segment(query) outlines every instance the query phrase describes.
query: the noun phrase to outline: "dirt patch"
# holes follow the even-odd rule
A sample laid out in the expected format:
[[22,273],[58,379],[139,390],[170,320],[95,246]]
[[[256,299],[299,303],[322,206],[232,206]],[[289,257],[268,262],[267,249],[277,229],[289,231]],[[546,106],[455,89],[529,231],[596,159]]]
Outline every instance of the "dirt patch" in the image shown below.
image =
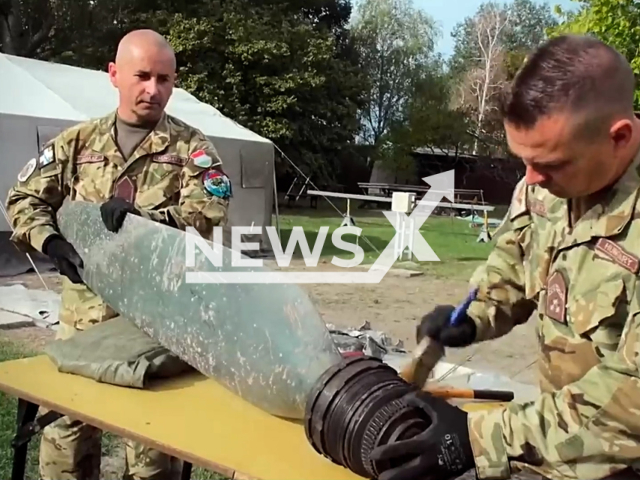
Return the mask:
[[[325,321],[340,327],[359,327],[368,321],[373,329],[383,331],[396,340],[402,340],[406,348],[412,348],[415,344],[415,329],[420,318],[435,306],[442,303],[456,304],[466,297],[468,289],[467,282],[455,280],[445,280],[426,274],[408,278],[390,272],[377,284],[301,284],[302,288],[307,292]],[[498,371],[522,382],[535,382],[533,361],[535,357],[536,345],[534,326],[530,324],[518,327],[504,338],[463,349],[453,350],[448,353],[446,360],[482,370]],[[0,330],[0,336],[20,342],[33,351],[41,351],[48,342],[54,339],[55,332],[35,327]],[[107,442],[109,446],[103,458],[103,470],[118,479],[124,467],[124,453],[120,439],[110,438]],[[9,278],[0,278],[0,285],[20,283],[29,288],[43,289],[42,281],[35,273]],[[52,273],[43,274],[44,281],[49,289],[60,292],[60,277]],[[331,264],[323,264],[316,268],[321,271],[336,270]],[[293,261],[291,267],[297,270],[306,270],[303,264]],[[523,475],[516,478],[535,478]]]
[[[301,285],[309,294],[325,321],[340,327],[361,327],[367,320],[373,329],[383,331],[394,339],[403,341],[406,348],[413,348],[415,344],[415,329],[422,316],[439,304],[457,304],[465,298],[468,292],[468,282],[458,280],[445,280],[428,274],[407,278],[390,272],[377,284],[305,284]],[[528,383],[536,383],[534,360],[537,347],[534,322],[516,328],[505,337],[466,348],[450,350],[445,361],[459,363],[474,369],[498,372],[518,381]],[[331,264],[324,264],[312,268],[322,271],[336,270]],[[302,264],[295,265],[291,267],[300,270],[310,270]]]
[[[42,351],[47,343],[55,338],[55,331],[33,326],[18,328],[8,328],[0,329],[0,336],[17,342],[25,347],[28,351],[32,351],[38,353]],[[54,272],[43,272],[40,277],[37,273],[29,273],[21,275],[9,277],[0,277],[0,286],[7,286],[15,284],[20,284],[27,288],[40,290],[47,289],[60,293],[61,289],[61,279],[60,275]]]
[[[415,330],[420,318],[438,304],[456,304],[465,298],[468,290],[467,281],[445,280],[427,273],[409,278],[389,272],[378,284],[300,284],[301,288],[307,292],[325,321],[342,328],[361,326],[368,321],[373,329],[383,331],[394,339],[403,341],[406,348],[412,348],[415,344]],[[534,321],[516,328],[508,335],[500,339],[466,348],[449,351],[446,360],[479,369],[496,371],[522,382],[535,383],[535,368],[533,363],[536,353],[536,339]],[[54,332],[33,327],[8,330],[0,330],[0,335],[18,340],[39,350],[54,337]],[[59,292],[61,288],[60,276],[55,273],[44,273],[41,280],[35,273],[0,279],[0,286],[19,282],[28,288],[42,289],[44,281],[49,289]],[[293,260],[289,268],[298,271],[329,271],[338,269],[329,263],[323,263],[315,267],[306,267],[302,261]]]
[[39,275],[35,273],[27,273],[20,275],[8,277],[0,277],[0,286],[15,284],[21,284],[30,289],[49,289],[57,292],[61,292],[61,276],[55,272],[43,272]]
[[37,327],[21,327],[23,328],[4,329],[0,329],[0,335],[4,338],[9,339],[23,345],[28,350],[38,353],[42,351],[49,341],[53,340],[55,336],[55,331]]
[[457,281],[447,282],[424,275],[410,278],[401,278],[390,273],[377,284],[347,284],[343,285],[325,284],[302,285],[308,292],[326,322],[342,327],[358,327],[368,321],[373,329],[384,331],[395,339],[400,339],[409,347],[414,345],[415,329],[420,318],[437,304],[444,303],[457,303],[465,297],[468,288],[466,283]]

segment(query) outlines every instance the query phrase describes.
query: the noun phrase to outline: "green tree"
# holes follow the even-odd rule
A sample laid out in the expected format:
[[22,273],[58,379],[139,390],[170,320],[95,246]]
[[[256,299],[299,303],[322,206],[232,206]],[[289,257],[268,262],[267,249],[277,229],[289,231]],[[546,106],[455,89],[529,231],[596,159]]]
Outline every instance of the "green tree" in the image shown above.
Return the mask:
[[345,26],[351,12],[346,8],[335,8],[333,16],[313,17],[313,9],[307,8],[304,19],[297,12],[289,13],[278,3],[257,2],[250,4],[241,1],[227,0],[218,14],[193,17],[174,15],[168,23],[168,36],[176,51],[181,68],[181,86],[202,100],[217,107],[225,114],[258,133],[277,142],[286,154],[323,182],[335,182],[344,146],[353,142],[358,129],[357,112],[362,106],[367,81],[359,69],[359,60]]
[[[187,15],[196,15],[202,0],[189,3],[183,0],[0,0],[0,4],[12,5],[10,18],[15,19],[20,18],[20,23],[25,26],[21,30],[13,29],[11,35],[20,41],[12,43],[21,47],[16,49],[2,40],[0,47],[4,53],[9,53],[13,49],[16,55],[29,57],[93,69],[105,69],[107,62],[112,59],[119,39],[128,31],[135,28],[159,28],[158,22],[169,14],[181,12]],[[37,28],[41,25],[49,26],[47,29]]]
[[[128,31],[139,28],[153,28],[166,36],[175,48],[179,69],[179,86],[241,124],[276,142],[281,149],[318,182],[334,182],[348,144],[353,143],[358,129],[358,110],[363,107],[367,81],[359,66],[359,58],[347,26],[352,12],[349,0],[7,0],[0,0],[0,33],[4,11],[18,12],[24,35],[10,40],[20,47],[16,54],[103,71],[114,54],[118,41]],[[43,10],[52,25],[42,40],[37,35],[44,20],[38,18],[38,11],[45,3],[50,10]],[[10,45],[4,41],[0,44],[6,53]]]
[[506,150],[504,138],[496,107],[499,93],[507,82],[511,80],[522,64],[527,54],[533,50],[546,39],[546,30],[558,23],[549,4],[538,4],[530,0],[515,0],[511,3],[485,2],[480,6],[475,14],[457,25],[452,34],[455,40],[454,53],[450,61],[450,70],[456,84],[454,99],[457,107],[468,112],[471,117],[475,139],[470,152],[478,154],[504,154]]
[[364,0],[360,3],[353,27],[353,31],[363,67],[370,82],[366,106],[360,111],[361,125],[361,136],[365,143],[377,146],[388,132],[391,125],[400,117],[405,104],[410,97],[413,85],[419,78],[424,67],[430,61],[436,40],[439,34],[433,19],[421,11],[413,7],[411,0]]
[[444,62],[438,59],[425,66],[419,78],[413,83],[408,100],[404,104],[400,115],[390,124],[389,131],[382,137],[383,143],[376,157],[386,169],[397,174],[410,174],[414,166],[413,153],[419,149],[440,149],[456,153],[464,150],[472,139],[468,133],[469,123],[467,119],[467,113],[459,109],[452,108],[450,100],[454,86],[445,70]]
[[508,20],[501,30],[498,39],[501,48],[510,54],[519,55],[522,61],[527,53],[533,50],[548,38],[548,30],[559,24],[549,3],[538,3],[531,0],[514,0],[513,2],[502,4],[491,1],[481,4],[476,13],[457,24],[452,33],[455,42],[454,51],[450,63],[453,72],[464,72],[470,64],[477,63],[482,55],[476,25],[478,18],[487,16],[494,12],[498,12],[503,18]]
[[[636,76],[640,76],[640,3],[635,0],[574,0],[579,8],[575,11],[564,11],[558,5],[555,12],[564,19],[558,26],[549,29],[549,36],[555,36],[565,33],[584,34],[593,35],[615,48],[630,62]],[[635,105],[636,109],[640,108],[640,86],[636,91],[636,100]]]
[[26,56],[32,56],[43,44],[47,42],[55,26],[59,21],[59,15],[56,15],[56,7],[60,10],[63,6],[49,0],[0,0],[0,52],[11,55]]
[[467,132],[469,126],[466,112],[460,109],[452,108],[450,101],[452,91],[455,86],[442,66],[434,62],[432,66],[414,85],[409,99],[404,106],[401,118],[395,121],[390,130],[395,143],[402,144],[412,150],[420,148],[441,148],[447,150],[457,150],[468,144],[471,138]]

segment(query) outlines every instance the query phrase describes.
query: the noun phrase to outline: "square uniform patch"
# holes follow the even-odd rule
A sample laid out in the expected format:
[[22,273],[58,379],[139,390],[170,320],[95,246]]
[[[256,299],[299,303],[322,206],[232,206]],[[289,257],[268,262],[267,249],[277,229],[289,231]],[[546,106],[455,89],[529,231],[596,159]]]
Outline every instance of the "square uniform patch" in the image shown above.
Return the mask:
[[48,165],[54,161],[54,158],[53,147],[49,146],[43,150],[39,157],[39,167],[42,168]]

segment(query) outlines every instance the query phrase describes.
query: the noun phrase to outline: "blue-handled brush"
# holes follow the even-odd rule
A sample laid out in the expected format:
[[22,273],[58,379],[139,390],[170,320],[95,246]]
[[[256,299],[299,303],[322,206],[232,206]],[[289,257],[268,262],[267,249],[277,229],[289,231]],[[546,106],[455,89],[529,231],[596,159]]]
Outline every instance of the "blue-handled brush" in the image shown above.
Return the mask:
[[[445,353],[444,347],[438,342],[427,336],[425,336],[420,342],[414,351],[411,360],[400,372],[400,376],[406,381],[414,384],[423,389],[435,365],[441,360]],[[465,313],[472,301],[474,301],[477,295],[477,289],[473,289],[469,294],[464,302],[457,307],[452,313],[450,319],[450,324],[455,325],[463,318]]]
[[465,301],[461,304],[453,311],[451,315],[450,320],[451,325],[457,325],[460,320],[465,317],[464,315],[472,302],[476,299],[477,295],[478,289],[476,288],[469,293]]

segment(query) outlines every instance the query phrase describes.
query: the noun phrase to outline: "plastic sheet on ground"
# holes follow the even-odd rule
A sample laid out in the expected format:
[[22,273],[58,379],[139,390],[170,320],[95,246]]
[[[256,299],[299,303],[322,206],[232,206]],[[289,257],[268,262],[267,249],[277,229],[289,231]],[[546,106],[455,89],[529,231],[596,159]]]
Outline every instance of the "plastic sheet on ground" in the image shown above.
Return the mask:
[[20,284],[0,287],[0,311],[8,312],[30,318],[35,325],[46,328],[50,328],[58,323],[60,304],[60,295],[54,291],[48,290],[43,290],[29,289]]
[[408,353],[403,347],[403,341],[398,341],[394,343],[392,339],[383,332],[372,330],[369,322],[365,322],[365,324],[358,329],[350,328],[342,330],[331,324],[326,324],[329,330],[333,339],[341,353],[361,352],[366,355],[378,358],[384,361],[387,356],[400,355],[403,359]]
[[[398,371],[410,360],[410,352],[404,348],[401,341],[396,342],[383,332],[372,330],[370,325],[367,321],[362,327],[358,328],[339,329],[332,325],[327,325],[335,342],[342,353],[360,352],[378,358]],[[506,390],[514,392],[515,401],[521,402],[536,399],[540,392],[536,386],[515,381],[505,375],[501,375],[494,372],[481,371],[447,362],[441,361],[435,368],[433,372],[434,381],[441,378],[442,385],[460,388],[499,390]]]
[[[326,324],[340,352],[344,354],[360,353],[378,358],[398,370],[409,360],[410,352],[405,349],[402,341],[396,341],[383,332],[372,329],[368,321],[359,328],[340,329],[330,324]],[[52,291],[29,289],[19,284],[0,287],[0,313],[7,312],[30,319],[38,326],[49,328],[57,324],[60,301],[60,295]],[[514,381],[507,376],[488,371],[477,371],[466,366],[457,366],[452,363],[441,361],[434,370],[434,378],[447,377],[441,382],[454,387],[463,388],[509,390],[514,392],[516,401],[526,401],[536,398],[539,394],[539,389],[535,386]]]

